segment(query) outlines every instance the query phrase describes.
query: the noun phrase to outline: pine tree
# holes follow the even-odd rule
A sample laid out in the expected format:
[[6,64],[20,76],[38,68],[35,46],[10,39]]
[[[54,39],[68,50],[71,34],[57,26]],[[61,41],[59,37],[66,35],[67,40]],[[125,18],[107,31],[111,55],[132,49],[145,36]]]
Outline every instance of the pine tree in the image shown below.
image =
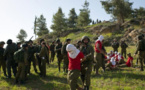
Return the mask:
[[68,21],[68,27],[71,28],[75,28],[76,26],[77,21],[76,23],[77,20],[77,15],[74,8],[73,7],[70,11]]
[[22,43],[25,42],[25,38],[27,38],[27,34],[25,30],[21,29],[18,35],[17,36],[18,40]]

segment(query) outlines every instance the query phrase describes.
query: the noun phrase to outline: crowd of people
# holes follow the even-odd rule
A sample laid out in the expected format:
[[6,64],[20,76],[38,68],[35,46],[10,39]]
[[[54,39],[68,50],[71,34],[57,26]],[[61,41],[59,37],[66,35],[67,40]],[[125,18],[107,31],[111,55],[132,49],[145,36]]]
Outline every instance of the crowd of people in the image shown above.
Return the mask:
[[[49,63],[54,62],[55,56],[57,57],[58,69],[59,72],[61,72],[61,64],[63,61],[63,72],[68,74],[67,75],[67,79],[71,90],[77,90],[75,89],[82,90],[89,90],[89,89],[91,82],[91,74],[93,67],[96,74],[96,75],[100,75],[99,73],[99,69],[101,66],[104,72],[108,67],[111,71],[112,70],[121,65],[124,65],[129,67],[133,67],[133,57],[130,52],[127,54],[128,58],[126,63],[125,61],[126,57],[126,50],[128,46],[125,42],[126,41],[121,41],[120,45],[115,38],[112,44],[111,42],[113,50],[108,53],[106,52],[103,41],[104,41],[104,38],[101,34],[95,42],[95,48],[91,45],[89,37],[85,36],[82,37],[82,40],[78,41],[75,45],[71,44],[71,39],[66,39],[65,43],[63,45],[59,38],[57,40],[52,42],[50,46],[44,39],[39,40],[38,44],[34,44],[32,40],[30,40],[22,44],[22,48],[20,42],[16,43],[14,43],[10,38],[7,42],[7,45],[5,49],[4,48],[5,42],[3,41],[0,42],[0,73],[1,71],[1,67],[6,78],[11,79],[12,75],[11,69],[13,70],[13,74],[15,77],[15,83],[18,84],[16,83],[24,84],[27,79],[27,78],[31,73],[30,71],[31,67],[31,63],[33,63],[33,67],[34,71],[42,77],[46,77],[46,64],[51,64]],[[136,46],[136,51],[134,55],[138,54],[138,59],[136,60],[139,60],[141,65],[141,69],[139,70],[143,71],[143,64],[145,52],[145,42],[144,35],[139,35],[138,38],[138,42]],[[77,81],[80,76],[83,86],[84,87],[80,87],[78,86]],[[121,53],[118,51],[119,45],[121,48]],[[38,73],[37,67],[38,65],[39,71]],[[49,58],[49,53],[51,53],[51,55]]]

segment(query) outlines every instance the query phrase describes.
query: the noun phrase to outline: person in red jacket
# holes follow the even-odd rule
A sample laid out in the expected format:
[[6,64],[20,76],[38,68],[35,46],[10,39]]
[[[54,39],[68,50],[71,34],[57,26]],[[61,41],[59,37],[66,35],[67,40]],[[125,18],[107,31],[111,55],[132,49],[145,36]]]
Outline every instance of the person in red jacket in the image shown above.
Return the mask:
[[129,67],[133,67],[133,56],[132,58],[131,53],[129,53],[128,55],[127,53],[128,59],[126,63],[127,66]]
[[96,60],[97,61],[96,66],[96,75],[99,75],[98,71],[101,66],[103,65],[102,62],[103,58],[102,55],[104,55],[105,57],[106,54],[104,50],[102,48],[102,42],[104,38],[101,34],[96,41],[95,44]]
[[81,61],[82,63],[85,59],[85,58],[84,54],[73,45],[72,44],[68,44],[66,48],[66,49],[68,53],[69,64],[68,67],[68,72],[67,79],[70,86],[70,88],[71,90],[82,89],[78,86],[77,82],[80,75],[81,65]]

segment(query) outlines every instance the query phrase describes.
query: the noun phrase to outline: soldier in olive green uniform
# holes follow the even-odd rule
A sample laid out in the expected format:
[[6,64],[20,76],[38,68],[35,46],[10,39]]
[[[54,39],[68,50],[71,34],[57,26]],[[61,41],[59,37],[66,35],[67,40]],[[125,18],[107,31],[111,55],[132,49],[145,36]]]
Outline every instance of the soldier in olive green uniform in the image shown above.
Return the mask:
[[139,70],[144,71],[143,66],[144,59],[145,51],[145,43],[142,36],[140,36],[142,35],[138,36],[138,40],[137,47],[135,54],[135,55],[138,54],[138,58],[140,62],[141,68],[141,69]]
[[42,77],[46,77],[46,63],[49,58],[48,53],[48,51],[45,43],[41,43],[41,47],[42,47],[40,51],[39,56],[41,60],[41,69],[40,73]]
[[80,52],[84,52],[82,53],[86,56],[90,54],[91,54],[91,55],[87,57],[85,61],[81,64],[81,79],[83,83],[84,89],[85,90],[89,90],[90,82],[90,80],[92,68],[94,57],[94,51],[93,47],[89,44],[90,40],[87,36],[83,36],[82,39],[83,46],[82,46],[80,50],[82,51]]
[[6,70],[6,63],[5,59],[3,55],[4,51],[4,47],[3,49],[5,42],[1,41],[0,44],[0,70],[1,72],[1,67],[2,67],[4,75],[7,77]]
[[56,39],[57,46],[56,44],[55,51],[57,53],[58,65],[59,72],[60,72],[60,68],[61,62],[63,58],[63,57],[61,53],[62,44],[59,39],[57,41]]
[[78,41],[76,45],[77,49],[79,49],[80,50],[82,42],[80,41]]
[[34,46],[33,45],[33,41],[31,40],[29,41],[28,52],[28,56],[29,54],[28,59],[29,63],[28,68],[28,72],[30,75],[31,63],[32,62],[33,62],[33,66],[35,73],[37,73],[36,62],[36,60],[34,56],[34,53],[36,53],[36,50]]
[[20,81],[20,84],[24,84],[25,77],[26,73],[26,65],[28,65],[28,59],[27,61],[28,57],[28,50],[27,52],[28,48],[28,45],[27,44],[23,44],[22,47],[22,49],[19,49],[19,50],[15,52],[14,57],[15,60],[18,64],[18,71],[16,75],[16,81],[15,82],[17,85],[18,81]]
[[50,46],[51,55],[50,62],[53,62],[54,61],[55,53],[55,42],[52,42],[52,44]]
[[16,75],[16,71],[17,73],[16,69],[16,65],[13,55],[14,57],[14,53],[16,50],[16,44],[13,43],[11,39],[10,38],[7,42],[8,45],[7,46],[4,52],[4,57],[6,57],[6,63],[8,75],[8,78],[11,78],[11,68],[13,69],[13,73],[15,77]]
[[123,54],[126,59],[126,48],[129,46],[124,42],[126,41],[122,41],[121,44],[121,54],[123,57]]
[[117,51],[118,53],[119,44],[116,40],[115,38],[114,41],[112,44],[112,45],[114,52]]
[[68,64],[69,62],[67,53],[66,48],[66,47],[69,43],[70,45],[71,39],[66,39],[66,43],[63,45],[62,50],[61,52],[63,56],[63,61],[64,59],[63,64],[63,68],[64,72],[66,72],[67,74],[68,70]]

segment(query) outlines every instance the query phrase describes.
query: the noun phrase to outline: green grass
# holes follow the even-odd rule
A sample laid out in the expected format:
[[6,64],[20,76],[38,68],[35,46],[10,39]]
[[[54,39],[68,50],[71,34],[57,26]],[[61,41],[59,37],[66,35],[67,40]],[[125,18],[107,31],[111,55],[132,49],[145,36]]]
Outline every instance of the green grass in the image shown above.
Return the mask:
[[[94,71],[92,71],[91,82],[91,89],[89,90],[145,90],[145,71],[141,72],[140,72],[138,68],[119,67],[117,70],[110,71],[107,69],[105,73],[103,73],[101,68],[99,71],[101,75],[102,76],[98,77],[96,76]],[[69,90],[69,86],[67,82],[66,75],[65,76],[63,72],[60,72],[59,74],[57,67],[57,61],[55,58],[55,62],[51,63],[48,67],[47,65],[47,76],[46,78],[42,78],[38,76],[40,75],[35,74],[33,68],[31,69],[32,75],[29,76],[27,81],[25,85],[15,85],[14,82],[14,78],[13,76],[11,80],[6,79],[2,73],[2,77],[0,77],[0,90]],[[134,46],[130,46],[127,51],[132,53],[133,54],[135,50],[135,48]],[[106,47],[108,53],[112,48],[110,47]],[[79,78],[79,83],[81,87],[81,81]],[[136,60],[136,56],[134,59],[134,64]],[[62,69],[60,70],[62,71]],[[119,50],[120,52],[120,49]]]

